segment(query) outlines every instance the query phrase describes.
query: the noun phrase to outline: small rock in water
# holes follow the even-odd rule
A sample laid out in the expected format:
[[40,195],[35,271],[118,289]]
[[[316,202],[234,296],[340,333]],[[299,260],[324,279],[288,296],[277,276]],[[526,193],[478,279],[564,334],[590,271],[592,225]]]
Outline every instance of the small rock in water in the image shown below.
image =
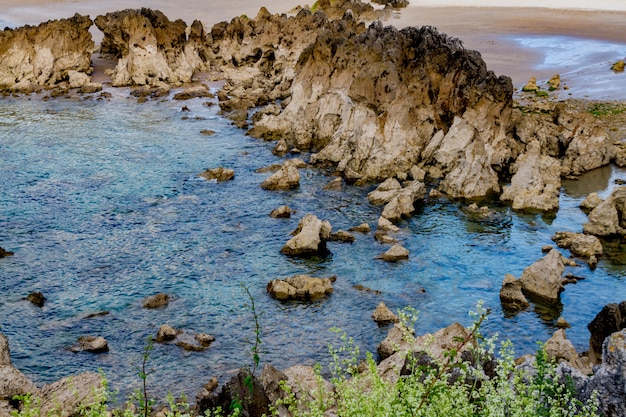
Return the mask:
[[362,224],[350,228],[349,231],[354,232],[365,233],[369,233],[371,230],[370,225],[366,223],[362,223]]
[[14,255],[14,252],[6,251],[4,248],[0,247],[0,258],[2,258]]
[[145,298],[143,301],[143,307],[152,309],[164,307],[168,305],[170,300],[170,295],[163,293],[159,293],[154,296]]
[[375,310],[372,314],[372,319],[380,325],[383,325],[400,322],[399,321],[398,317],[386,306],[384,302],[380,302],[377,306]]
[[216,340],[215,336],[204,333],[200,333],[195,335],[195,340],[199,342],[201,346],[206,347],[208,347],[210,344]]
[[157,343],[163,343],[174,340],[180,331],[176,329],[169,325],[165,324],[165,325],[160,326],[155,341]]
[[200,176],[210,181],[212,180],[216,180],[219,182],[228,181],[234,179],[235,175],[234,170],[229,168],[218,167],[216,168],[207,169],[207,170],[200,174]]
[[370,292],[374,294],[379,295],[381,294],[381,291],[377,290],[374,290],[361,284],[356,284],[352,286],[357,290],[366,292]]
[[99,336],[80,336],[76,344],[70,347],[69,350],[75,353],[81,352],[100,353],[104,353],[109,351],[108,343],[103,337]]
[[542,246],[541,250],[543,253],[547,253],[551,251],[551,250],[555,248],[551,245],[546,245]]
[[26,299],[38,307],[43,307],[45,303],[46,299],[46,297],[40,292],[33,292],[26,297]]
[[273,218],[290,218],[291,216],[292,211],[291,210],[287,205],[283,205],[273,210],[269,215]]
[[624,60],[620,60],[616,62],[611,66],[611,70],[615,71],[616,72],[624,72],[626,66],[626,62]]
[[570,328],[571,326],[563,317],[559,317],[556,324],[558,328]]
[[402,246],[398,244],[394,244],[388,251],[381,255],[381,259],[387,262],[395,262],[403,260],[407,260],[409,257],[409,251]]

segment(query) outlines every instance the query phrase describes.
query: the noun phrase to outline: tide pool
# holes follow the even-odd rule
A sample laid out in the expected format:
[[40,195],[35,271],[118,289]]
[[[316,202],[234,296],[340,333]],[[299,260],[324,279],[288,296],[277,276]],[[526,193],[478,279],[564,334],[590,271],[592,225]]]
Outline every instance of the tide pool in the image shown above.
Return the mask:
[[[484,328],[487,334],[499,333],[502,339],[512,339],[519,355],[536,351],[536,341],[545,341],[554,333],[557,316],[532,309],[507,318],[500,307],[499,291],[506,272],[519,276],[524,268],[542,257],[541,248],[556,231],[580,231],[587,217],[577,208],[581,200],[592,190],[607,196],[615,178],[625,178],[624,172],[609,167],[594,171],[581,181],[565,183],[557,216],[521,215],[493,201],[494,215],[484,220],[464,211],[465,203],[428,199],[409,220],[401,222],[396,238],[411,252],[409,261],[391,264],[374,259],[389,247],[376,242],[372,234],[357,234],[354,244],[329,243],[330,256],[319,259],[290,259],[279,252],[302,216],[310,212],[343,231],[367,221],[374,230],[382,208],[372,206],[365,197],[375,186],[357,187],[344,185],[342,192],[322,190],[333,177],[316,168],[301,169],[301,186],[292,192],[270,192],[259,187],[268,175],[254,172],[259,168],[282,161],[270,152],[274,144],[251,138],[217,114],[217,106],[207,106],[199,99],[182,102],[166,100],[138,104],[121,88],[109,99],[43,101],[37,98],[2,98],[0,109],[0,245],[16,254],[0,261],[0,327],[9,339],[14,364],[40,385],[71,374],[100,368],[123,398],[141,383],[137,373],[148,335],[155,335],[160,325],[169,324],[190,333],[212,333],[217,339],[205,352],[186,352],[174,345],[156,345],[150,357],[148,383],[154,396],[186,391],[190,398],[214,375],[224,382],[240,367],[252,364],[249,341],[254,339],[254,324],[243,284],[254,297],[262,329],[261,362],[281,367],[327,361],[327,343],[340,343],[337,335],[328,330],[336,326],[347,332],[363,350],[374,351],[389,329],[376,326],[370,315],[381,300],[395,311],[407,306],[420,310],[416,333],[431,332],[457,321],[470,326],[469,313],[480,299],[493,311]],[[588,347],[587,325],[606,303],[626,300],[625,267],[617,260],[603,258],[594,272],[583,266],[569,270],[585,279],[562,293],[562,316],[573,325],[566,333],[580,352]],[[265,288],[270,280],[302,273],[320,277],[336,275],[335,292],[327,299],[311,303],[281,303],[268,297]],[[109,354],[73,353],[66,349],[82,335],[101,335],[109,341]],[[197,176],[206,169],[221,166],[235,169],[235,180],[222,183],[209,182]],[[165,309],[144,310],[142,299],[160,292],[171,294],[174,300]],[[289,219],[272,219],[269,211],[285,203],[297,212]],[[41,291],[48,299],[42,310],[23,299],[32,291]],[[378,295],[353,289],[356,283],[382,292]],[[217,132],[210,137],[199,133],[206,128]],[[87,315],[106,311],[110,313],[87,319]]]

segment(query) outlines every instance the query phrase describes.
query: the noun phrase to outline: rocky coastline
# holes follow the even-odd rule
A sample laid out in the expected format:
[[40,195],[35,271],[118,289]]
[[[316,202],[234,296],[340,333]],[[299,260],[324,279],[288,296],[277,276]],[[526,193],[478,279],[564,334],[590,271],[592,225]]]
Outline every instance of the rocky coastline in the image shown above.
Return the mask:
[[[209,95],[205,80],[218,81],[223,85],[217,95],[222,114],[256,138],[276,142],[276,155],[312,151],[309,162],[288,158],[261,187],[268,190],[283,190],[299,187],[299,169],[306,165],[330,169],[347,184],[381,183],[368,199],[382,208],[375,239],[391,246],[380,258],[395,263],[411,256],[394,238],[395,225],[413,214],[417,203],[431,197],[479,204],[500,199],[515,210],[548,213],[558,210],[561,182],[609,164],[626,167],[625,109],[600,119],[589,112],[590,103],[572,100],[559,102],[538,98],[532,92],[516,99],[510,78],[490,72],[478,52],[464,49],[461,42],[427,26],[398,30],[379,21],[392,11],[391,5],[381,10],[356,0],[320,1],[316,11],[303,7],[288,14],[272,15],[263,7],[255,18],[241,16],[207,29],[197,20],[189,27],[181,20],[172,22],[161,12],[149,9],[125,10],[95,17],[79,16],[0,32],[0,93],[50,98],[87,95],[107,99],[103,84],[93,82],[92,55],[98,53],[116,64],[105,71],[112,87],[129,87],[139,101],[168,97],[173,87],[185,88],[182,98]],[[590,220],[579,228],[581,233],[557,233],[553,239],[558,247],[570,251],[569,258],[555,248],[524,270],[520,278],[505,275],[500,295],[504,307],[514,314],[533,303],[555,305],[568,282],[565,268],[582,262],[592,269],[603,254],[603,242],[626,238],[626,187],[617,187],[607,199],[589,195],[582,208]],[[623,304],[607,306],[589,326],[592,333],[589,352],[579,356],[560,329],[545,347],[556,360],[562,360],[562,373],[573,376],[581,398],[589,398],[593,390],[599,390],[606,416],[624,415],[623,369],[625,360]],[[42,397],[42,410],[65,395],[66,380],[39,388],[12,366],[6,337],[0,339],[3,379],[0,416],[10,412],[14,395],[32,394]],[[326,241],[334,239],[350,242],[349,232],[333,233],[331,224],[307,213],[281,252],[287,256],[311,256],[326,251]],[[288,298],[307,301],[331,294],[333,279],[297,276],[268,283],[268,290],[278,302]],[[281,372],[266,366],[258,382],[269,404],[278,377],[294,384],[312,377],[312,369],[297,366]],[[85,390],[67,403],[67,415],[76,415],[77,407],[102,380],[98,374],[84,374],[74,378]],[[392,347],[401,342],[385,340],[379,348],[381,374],[392,376],[401,360]],[[226,387],[219,394],[203,393],[197,399],[198,412],[225,402]],[[200,175],[219,181],[231,180],[235,174],[216,167]],[[89,29],[93,24],[105,35],[97,52]],[[489,207],[473,205],[479,215],[490,216]],[[246,376],[238,374],[229,384],[242,384]],[[388,339],[398,338],[398,324],[390,330]],[[0,258],[12,254],[0,247]],[[397,321],[387,315],[384,324]],[[457,324],[453,332],[467,331]]]

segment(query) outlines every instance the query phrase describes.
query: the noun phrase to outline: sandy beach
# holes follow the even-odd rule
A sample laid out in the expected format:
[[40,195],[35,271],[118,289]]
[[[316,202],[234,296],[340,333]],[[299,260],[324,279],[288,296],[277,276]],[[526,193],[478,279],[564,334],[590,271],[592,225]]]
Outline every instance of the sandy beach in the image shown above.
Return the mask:
[[[557,73],[561,75],[563,82],[571,87],[565,95],[579,98],[626,99],[626,75],[613,73],[608,69],[614,61],[626,58],[626,2],[619,0],[600,0],[593,2],[593,10],[587,0],[527,0],[503,7],[500,0],[413,0],[409,6],[384,23],[398,27],[430,25],[451,36],[461,39],[466,48],[477,50],[481,53],[489,68],[497,74],[510,76],[515,86],[520,89],[532,75],[542,82]],[[198,18],[209,28],[214,24],[243,14],[253,17],[264,4],[273,13],[288,12],[298,5],[308,4],[299,0],[279,0],[275,1],[213,0],[209,3],[199,0],[188,0],[183,5],[165,0],[112,0],[105,3],[92,0],[3,0],[4,9],[0,15],[0,26],[16,26],[71,16],[75,13],[88,14],[93,18],[99,14],[121,9],[147,7],[163,11],[170,19],[182,19],[189,23]],[[99,31],[92,29],[97,43],[100,39]]]

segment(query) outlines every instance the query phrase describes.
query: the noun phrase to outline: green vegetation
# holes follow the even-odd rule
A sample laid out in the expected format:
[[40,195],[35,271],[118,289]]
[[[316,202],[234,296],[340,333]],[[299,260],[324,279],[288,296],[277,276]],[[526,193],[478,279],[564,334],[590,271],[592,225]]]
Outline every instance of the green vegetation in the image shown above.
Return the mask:
[[[407,352],[407,371],[394,383],[382,376],[372,355],[366,354],[366,369],[358,366],[360,356],[358,347],[345,333],[341,333],[342,347],[329,347],[331,359],[329,370],[334,389],[326,389],[320,365],[316,366],[317,387],[311,390],[302,390],[298,398],[285,383],[281,384],[286,396],[272,408],[272,415],[278,415],[278,407],[285,406],[297,417],[322,417],[331,410],[340,417],[434,417],[438,416],[459,417],[536,417],[599,417],[598,400],[594,396],[586,405],[577,400],[570,382],[561,380],[556,372],[556,365],[549,360],[543,346],[539,346],[533,371],[516,367],[513,347],[510,342],[502,342],[496,356],[496,337],[485,338],[479,330],[489,314],[480,304],[473,314],[474,323],[466,337],[455,339],[455,345],[448,349],[441,358],[428,357],[428,361],[415,359],[416,355]],[[79,415],[87,417],[146,417],[153,404],[147,400],[146,368],[153,341],[148,339],[140,372],[143,387],[139,394],[139,408],[128,402],[124,410],[108,410],[107,403],[111,395],[104,380],[100,391],[94,392],[95,403],[81,407]],[[194,414],[186,399],[175,400],[169,393],[166,408],[162,411],[166,417],[189,417]],[[13,417],[40,417],[40,404],[29,396],[15,397],[22,402],[22,411],[13,413]],[[414,339],[412,329],[417,316],[414,310],[400,312],[404,340],[410,342]],[[258,347],[260,343],[260,328],[252,297],[248,289],[243,287],[252,301],[251,307],[255,324],[256,340],[252,346],[254,372],[259,364]],[[219,408],[205,412],[206,417],[236,417],[243,414],[243,410],[235,405],[226,413]],[[482,364],[488,362],[494,365],[492,376],[487,378]],[[473,358],[471,364],[466,357]]]
[[591,105],[587,110],[596,117],[603,117],[620,114],[626,111],[626,104],[622,103],[612,102],[598,102]]

